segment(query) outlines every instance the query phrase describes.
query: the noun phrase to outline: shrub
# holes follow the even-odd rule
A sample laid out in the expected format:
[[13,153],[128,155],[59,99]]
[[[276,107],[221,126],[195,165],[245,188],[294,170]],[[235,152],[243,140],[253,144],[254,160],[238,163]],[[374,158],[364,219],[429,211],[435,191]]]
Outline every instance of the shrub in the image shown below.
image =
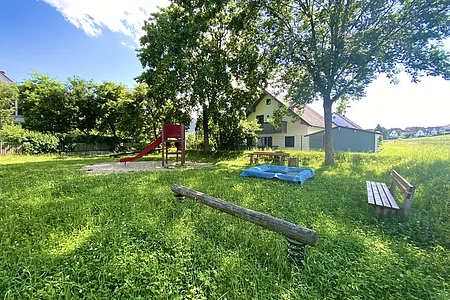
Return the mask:
[[33,154],[48,153],[57,152],[58,142],[58,138],[50,134],[42,133],[34,131],[23,129],[22,127],[15,125],[8,125],[3,127],[0,131],[0,140],[7,143],[20,148],[20,152],[24,154]]
[[191,149],[202,149],[203,145],[203,136],[196,135],[194,132],[191,132],[186,135],[186,148]]

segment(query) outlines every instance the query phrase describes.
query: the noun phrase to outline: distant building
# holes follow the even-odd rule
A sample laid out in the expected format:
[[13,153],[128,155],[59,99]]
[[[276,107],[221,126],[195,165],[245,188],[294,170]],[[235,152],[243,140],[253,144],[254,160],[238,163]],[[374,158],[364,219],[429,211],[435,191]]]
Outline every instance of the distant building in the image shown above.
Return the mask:
[[335,126],[357,129],[362,129],[360,126],[344,116],[340,115],[336,113],[333,113],[332,116],[332,121]]
[[430,135],[435,136],[439,135],[439,132],[437,128],[435,127],[427,127],[429,128],[425,128],[426,134]]
[[425,132],[421,129],[420,129],[413,135],[416,137],[423,137],[425,136]]
[[398,139],[399,137],[399,135],[396,130],[392,130],[389,134],[389,138],[394,139]]
[[442,126],[440,133],[441,131],[441,134],[450,134],[450,124],[446,124],[448,125]]
[[424,128],[418,127],[406,127],[404,130],[404,132],[413,137],[424,137],[426,135],[425,130]]
[[[14,114],[13,112],[14,119],[14,123],[23,123],[24,121],[23,114],[21,108],[19,108],[18,101],[19,100],[15,100],[14,103]],[[14,83],[5,73],[4,71],[0,70],[0,81],[2,81],[6,83]]]

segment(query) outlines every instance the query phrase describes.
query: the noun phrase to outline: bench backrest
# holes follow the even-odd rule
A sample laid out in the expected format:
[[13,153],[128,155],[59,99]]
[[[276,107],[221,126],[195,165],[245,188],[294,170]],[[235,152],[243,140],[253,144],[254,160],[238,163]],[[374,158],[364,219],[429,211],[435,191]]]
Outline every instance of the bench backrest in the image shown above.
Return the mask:
[[391,193],[394,194],[394,190],[395,186],[397,186],[407,199],[412,198],[414,194],[415,186],[412,185],[401,176],[397,171],[393,170],[390,175],[392,182],[391,189]]

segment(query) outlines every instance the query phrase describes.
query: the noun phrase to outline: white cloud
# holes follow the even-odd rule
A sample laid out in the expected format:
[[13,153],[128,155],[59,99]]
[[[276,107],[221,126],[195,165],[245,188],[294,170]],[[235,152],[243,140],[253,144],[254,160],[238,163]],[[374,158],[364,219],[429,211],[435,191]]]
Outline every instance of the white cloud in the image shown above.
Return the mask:
[[165,7],[169,5],[169,0],[40,0],[52,6],[64,16],[66,20],[78,28],[82,29],[88,36],[94,37],[102,34],[103,30],[107,29],[130,37],[138,44],[138,38],[143,35],[142,28],[145,19],[146,21],[150,14],[157,11],[158,7]]
[[136,49],[136,47],[132,45],[125,43],[127,42],[121,41],[121,45],[123,45],[125,47],[132,49]]

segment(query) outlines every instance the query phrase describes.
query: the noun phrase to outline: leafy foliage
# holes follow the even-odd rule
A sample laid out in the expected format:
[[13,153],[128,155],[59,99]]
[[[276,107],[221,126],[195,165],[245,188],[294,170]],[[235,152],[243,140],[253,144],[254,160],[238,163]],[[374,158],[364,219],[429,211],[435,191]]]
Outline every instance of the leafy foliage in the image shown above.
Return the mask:
[[99,131],[104,134],[111,134],[115,137],[119,136],[118,135],[117,127],[120,121],[121,116],[120,111],[121,106],[125,105],[129,98],[129,93],[123,84],[117,84],[108,81],[104,81],[103,83],[95,86],[96,103],[99,108],[99,113],[100,117],[97,123]]
[[[210,141],[210,135],[220,149],[226,149],[243,142],[243,133],[240,124],[245,118],[244,110],[260,95],[266,71],[261,66],[263,56],[255,41],[257,31],[248,18],[247,11],[236,1],[174,1],[170,7],[152,15],[144,27],[146,34],[141,39],[140,60],[145,70],[139,79],[148,84],[151,95],[161,105],[172,105],[187,112],[198,109],[201,111],[201,131],[204,135],[203,140]],[[209,152],[209,143],[204,143],[204,151]]]
[[133,91],[129,91],[124,85],[106,81],[99,84],[76,77],[68,78],[66,83],[59,82],[45,75],[34,72],[31,79],[24,82],[20,87],[20,98],[25,111],[25,127],[35,131],[57,133],[61,136],[67,135],[76,136],[84,135],[88,137],[97,135],[99,138],[112,136],[115,141],[122,139],[128,139],[147,142],[157,137],[160,133],[161,122],[174,122],[189,123],[190,117],[178,109],[167,105],[159,106],[152,99],[146,84],[138,85],[134,87]]
[[95,92],[97,85],[91,81],[87,81],[81,78],[73,77],[69,78],[65,86],[65,96],[68,100],[69,103],[73,103],[75,105],[74,114],[74,128],[69,129],[68,132],[75,129],[87,135],[91,134],[96,131],[98,121],[101,117],[100,105],[97,99]]
[[389,134],[388,129],[384,127],[379,124],[373,129],[376,131],[378,131],[382,133],[382,138],[386,140],[387,139],[389,138]]
[[13,113],[14,109],[14,101],[18,99],[18,91],[17,86],[13,83],[6,83],[0,80],[0,130],[4,124],[12,124],[12,118],[11,114]]
[[396,75],[403,70],[411,76],[411,80],[417,82],[423,75],[440,76],[450,80],[450,54],[443,46],[443,42],[450,34],[450,6],[447,0],[433,0],[401,1],[397,0],[379,1],[360,0],[356,1],[333,0],[329,1],[284,1],[261,1],[261,7],[265,14],[261,21],[261,28],[268,38],[263,47],[270,50],[273,60],[280,66],[276,76],[288,88],[290,96],[298,103],[304,104],[320,99],[324,102],[326,164],[334,164],[332,133],[332,104],[345,96],[355,99],[365,96],[365,88],[382,72],[396,82]]
[[52,135],[34,131],[23,129],[22,127],[15,125],[5,125],[0,131],[0,140],[9,144],[16,147],[20,147],[20,152],[24,154],[34,154],[49,153],[53,153],[57,152],[59,142],[58,138]]
[[20,99],[24,112],[24,119],[25,123],[23,125],[25,128],[42,132],[49,132],[53,133],[57,132],[64,133],[74,130],[74,116],[76,116],[76,108],[72,98],[65,97],[65,88],[64,84],[54,79],[47,75],[40,74],[34,71],[31,79],[25,81],[20,87]]

